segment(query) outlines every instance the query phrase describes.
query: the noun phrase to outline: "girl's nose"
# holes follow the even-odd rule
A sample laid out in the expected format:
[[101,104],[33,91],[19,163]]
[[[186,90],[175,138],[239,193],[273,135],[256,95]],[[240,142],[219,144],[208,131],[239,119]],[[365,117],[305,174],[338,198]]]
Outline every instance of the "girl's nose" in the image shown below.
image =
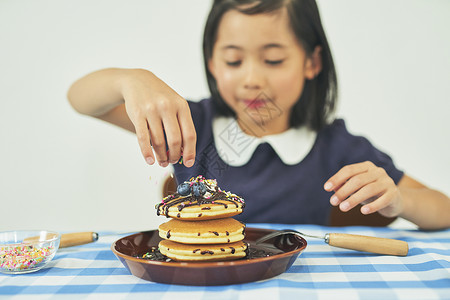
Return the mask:
[[245,67],[244,70],[244,87],[248,89],[260,89],[263,87],[264,81],[264,76],[262,71],[257,64],[257,63],[252,62],[248,62]]

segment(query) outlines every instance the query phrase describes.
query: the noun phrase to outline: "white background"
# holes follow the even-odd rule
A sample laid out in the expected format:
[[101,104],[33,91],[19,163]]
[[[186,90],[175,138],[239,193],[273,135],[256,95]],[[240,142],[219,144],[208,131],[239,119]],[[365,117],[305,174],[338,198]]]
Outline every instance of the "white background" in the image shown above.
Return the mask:
[[[154,205],[158,202],[162,177],[167,175],[168,169],[147,166],[142,158],[134,135],[97,120],[77,114],[66,101],[67,89],[73,81],[91,71],[107,67],[138,67],[150,69],[186,98],[198,100],[209,95],[205,81],[201,49],[202,31],[211,2],[203,0],[177,1],[59,0],[0,0],[0,204],[0,230],[19,229],[49,229],[61,231],[94,230],[145,230],[154,228],[166,219],[155,215]],[[353,133],[365,135],[376,145],[390,154],[401,169],[432,187],[450,193],[449,176],[450,158],[448,114],[450,110],[450,1],[444,0],[338,0],[319,0],[321,15],[334,55],[340,82],[340,99],[338,115],[346,119],[348,127]]]

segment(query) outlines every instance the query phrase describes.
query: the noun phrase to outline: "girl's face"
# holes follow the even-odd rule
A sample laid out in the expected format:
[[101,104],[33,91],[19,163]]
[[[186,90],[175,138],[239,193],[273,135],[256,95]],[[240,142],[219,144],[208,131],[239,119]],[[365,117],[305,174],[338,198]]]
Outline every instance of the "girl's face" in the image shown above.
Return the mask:
[[213,54],[208,63],[209,70],[216,80],[219,92],[226,103],[235,111],[239,123],[244,130],[249,129],[249,134],[260,136],[283,132],[289,128],[289,121],[292,109],[302,93],[305,79],[313,79],[320,71],[320,47],[316,48],[311,56],[307,57],[305,51],[296,38],[290,27],[286,9],[284,8],[277,12],[270,14],[246,15],[235,10],[231,10],[225,13],[219,25],[216,42],[213,49]]

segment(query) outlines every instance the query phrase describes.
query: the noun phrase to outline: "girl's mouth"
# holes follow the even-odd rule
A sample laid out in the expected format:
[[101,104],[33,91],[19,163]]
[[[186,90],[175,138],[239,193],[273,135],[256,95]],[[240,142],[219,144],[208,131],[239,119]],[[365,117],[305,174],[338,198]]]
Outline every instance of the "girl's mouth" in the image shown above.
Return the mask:
[[257,109],[266,106],[266,100],[260,99],[244,99],[243,102],[247,108],[252,109]]

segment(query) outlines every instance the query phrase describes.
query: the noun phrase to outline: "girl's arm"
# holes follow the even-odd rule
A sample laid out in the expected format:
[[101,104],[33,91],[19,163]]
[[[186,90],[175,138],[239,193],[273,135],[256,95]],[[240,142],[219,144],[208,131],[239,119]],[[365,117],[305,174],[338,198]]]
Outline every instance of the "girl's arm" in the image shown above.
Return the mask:
[[196,134],[189,108],[187,101],[179,95],[151,72],[141,69],[116,69],[112,68],[94,72],[76,81],[70,88],[68,92],[68,99],[74,109],[81,113],[101,119],[136,133],[141,151],[147,162],[152,165],[155,161],[155,155],[160,165],[164,167],[171,163],[176,163],[183,156],[184,164],[190,168],[195,162],[195,154]]
[[397,186],[383,168],[378,167],[370,162],[364,162],[345,166],[340,170],[325,183],[324,187],[326,191],[334,192],[330,200],[331,204],[335,206],[339,205],[340,209],[345,212],[362,203],[361,212],[367,214],[378,212],[387,217],[400,216],[416,224],[423,229],[440,229],[450,227],[450,199],[441,192],[428,188],[424,185],[408,176],[404,175]]
[[398,215],[416,224],[423,229],[433,229],[450,228],[450,198],[438,191],[429,188],[408,176],[405,175],[397,185],[403,201],[403,211]]

